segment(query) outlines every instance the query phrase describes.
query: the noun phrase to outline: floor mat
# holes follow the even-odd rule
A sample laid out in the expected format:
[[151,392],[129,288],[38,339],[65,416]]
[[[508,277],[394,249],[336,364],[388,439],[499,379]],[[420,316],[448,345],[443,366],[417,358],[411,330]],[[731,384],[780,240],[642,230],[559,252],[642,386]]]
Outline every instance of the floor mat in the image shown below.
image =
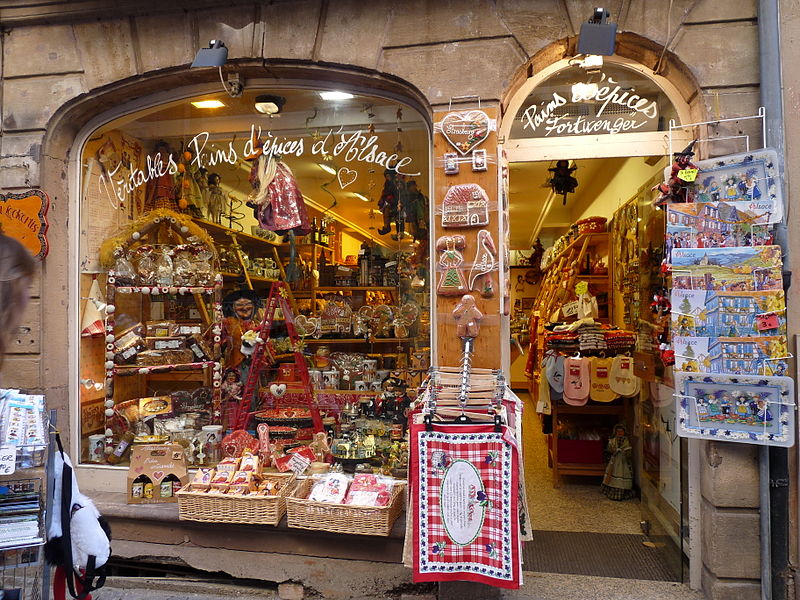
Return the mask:
[[647,538],[641,535],[551,531],[535,530],[533,534],[534,540],[523,545],[524,571],[544,572],[659,581],[674,581],[678,580],[661,561],[657,549],[643,545]]

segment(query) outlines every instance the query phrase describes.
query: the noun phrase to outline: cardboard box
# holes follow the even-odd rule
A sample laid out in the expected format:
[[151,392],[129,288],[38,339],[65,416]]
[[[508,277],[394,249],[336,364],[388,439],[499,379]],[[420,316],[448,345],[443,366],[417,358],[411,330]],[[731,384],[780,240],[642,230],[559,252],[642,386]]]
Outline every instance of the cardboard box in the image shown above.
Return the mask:
[[139,504],[177,502],[176,491],[188,484],[188,475],[183,448],[177,444],[135,444],[132,449],[131,460],[127,481],[127,502],[133,504]]

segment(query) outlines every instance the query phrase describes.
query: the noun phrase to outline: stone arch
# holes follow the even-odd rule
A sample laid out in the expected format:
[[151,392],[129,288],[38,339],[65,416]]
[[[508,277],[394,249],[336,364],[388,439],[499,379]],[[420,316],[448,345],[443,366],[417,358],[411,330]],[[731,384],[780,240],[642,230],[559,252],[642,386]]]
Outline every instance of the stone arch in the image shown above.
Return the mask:
[[[664,47],[649,39],[631,32],[618,33],[615,56],[627,59],[651,71],[650,75],[657,75],[670,82],[681,99],[687,105],[691,122],[700,122],[706,120],[707,112],[701,97],[699,84],[689,68],[671,51],[664,52]],[[541,49],[516,71],[501,99],[501,115],[505,116],[511,101],[529,79],[549,66],[576,55],[577,35],[558,40]]]

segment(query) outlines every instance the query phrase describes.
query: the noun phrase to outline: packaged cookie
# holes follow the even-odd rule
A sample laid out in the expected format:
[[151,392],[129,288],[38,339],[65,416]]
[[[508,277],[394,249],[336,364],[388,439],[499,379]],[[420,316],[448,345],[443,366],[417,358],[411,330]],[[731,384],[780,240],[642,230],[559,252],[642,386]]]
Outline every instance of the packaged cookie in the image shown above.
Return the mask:
[[135,364],[138,353],[147,347],[142,336],[144,333],[144,327],[141,323],[137,323],[136,325],[125,330],[116,337],[114,344],[114,362],[120,365]]
[[149,336],[145,338],[145,342],[148,349],[153,350],[180,350],[185,348],[185,338],[172,336],[170,337],[151,337]]
[[177,323],[177,335],[185,337],[194,336],[198,336],[202,334],[202,324],[198,323]]
[[258,456],[248,452],[247,452],[242,456],[240,466],[240,470],[245,472],[258,473],[260,465],[259,458]]
[[199,468],[196,473],[191,483],[191,490],[196,491],[206,491],[210,488],[211,482],[215,474],[215,470],[212,468]]
[[227,471],[217,471],[211,481],[211,491],[216,490],[222,493],[226,493],[230,487],[230,483],[234,473]]
[[146,325],[146,333],[147,337],[172,337],[177,336],[179,331],[177,323],[171,320],[163,320],[159,321],[149,321]]
[[199,335],[195,335],[188,337],[185,341],[185,347],[190,350],[193,356],[192,359],[197,362],[211,360],[211,354],[207,345],[202,340]]
[[253,472],[239,471],[232,476],[228,493],[242,495],[247,494],[254,489]]
[[218,463],[217,467],[217,471],[222,471],[226,472],[233,473],[240,470],[239,466],[241,458],[229,457],[225,457]]

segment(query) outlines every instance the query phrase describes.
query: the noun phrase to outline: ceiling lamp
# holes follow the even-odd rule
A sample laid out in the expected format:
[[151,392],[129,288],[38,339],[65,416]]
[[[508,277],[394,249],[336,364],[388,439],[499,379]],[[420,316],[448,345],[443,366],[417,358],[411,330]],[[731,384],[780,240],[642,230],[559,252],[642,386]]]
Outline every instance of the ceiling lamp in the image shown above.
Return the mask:
[[197,108],[203,109],[206,108],[218,108],[226,106],[223,102],[219,100],[214,99],[210,100],[192,101],[191,104]]
[[610,16],[610,12],[600,6],[594,9],[593,17],[588,21],[582,24],[578,41],[577,50],[577,54],[594,55],[604,55],[609,56],[614,54],[616,40],[617,24],[613,23],[607,23],[606,20]]
[[260,95],[255,98],[254,106],[257,111],[263,114],[270,115],[274,115],[280,113],[286,101],[285,97],[274,95]]
[[338,100],[344,100],[353,99],[354,95],[346,92],[336,91],[324,91],[320,93],[320,97],[325,100],[335,101]]
[[324,171],[332,175],[336,175],[338,173],[335,169],[328,165],[322,163],[318,163],[318,166]]
[[364,195],[360,193],[353,193],[354,196],[361,200],[365,202],[370,202],[370,199]]
[[227,60],[228,50],[224,43],[220,40],[210,40],[208,48],[201,48],[198,52],[190,68],[199,67],[221,67]]

